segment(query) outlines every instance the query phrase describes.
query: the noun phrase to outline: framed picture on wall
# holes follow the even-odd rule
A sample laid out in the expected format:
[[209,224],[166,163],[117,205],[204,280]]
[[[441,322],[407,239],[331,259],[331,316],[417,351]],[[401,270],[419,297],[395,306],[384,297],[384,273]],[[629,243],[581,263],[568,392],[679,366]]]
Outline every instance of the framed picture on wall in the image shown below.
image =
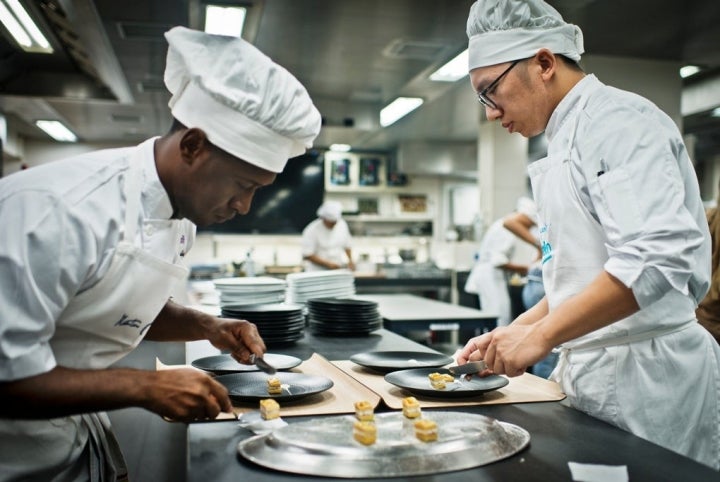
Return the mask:
[[377,198],[358,198],[358,214],[370,214],[375,215],[379,214],[379,207]]
[[358,184],[362,186],[376,186],[380,184],[380,168],[381,160],[378,158],[360,158],[359,163],[359,173]]
[[341,186],[345,186],[350,184],[350,159],[332,159],[331,164],[330,180],[331,184]]
[[428,213],[428,207],[427,196],[423,194],[402,194],[398,195],[399,207],[400,213],[415,214],[424,214]]

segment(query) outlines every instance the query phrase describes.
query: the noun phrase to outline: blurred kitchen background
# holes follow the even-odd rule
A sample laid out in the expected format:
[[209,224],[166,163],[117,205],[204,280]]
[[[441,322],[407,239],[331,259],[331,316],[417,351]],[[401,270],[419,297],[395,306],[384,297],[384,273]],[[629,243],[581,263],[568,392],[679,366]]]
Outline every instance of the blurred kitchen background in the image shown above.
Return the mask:
[[[240,34],[294,74],[307,88],[323,116],[323,129],[312,150],[291,162],[274,185],[257,195],[252,212],[225,225],[202,230],[189,257],[195,279],[243,273],[243,264],[250,257],[254,273],[281,275],[301,269],[299,234],[324,199],[339,200],[355,239],[353,250],[358,266],[358,292],[397,289],[470,305],[461,288],[483,231],[493,220],[513,210],[517,197],[529,194],[525,166],[545,153],[544,137],[525,139],[487,122],[471,88],[462,55],[466,47],[465,23],[472,0],[140,0],[0,0],[0,139],[2,143],[1,176],[60,158],[99,148],[133,145],[169,129],[168,94],[162,80],[167,46],[162,33],[177,24],[203,29],[211,8],[242,7],[241,18],[233,23]],[[646,95],[670,115],[682,129],[693,158],[705,201],[716,199],[720,167],[720,5],[717,0],[549,0],[564,17],[584,29],[586,53],[582,65],[607,83]],[[381,111],[397,97],[416,98],[414,110],[391,123]],[[11,23],[23,24],[23,14],[13,13],[19,4],[36,24],[42,38],[26,27],[26,41],[11,36]],[[38,121],[59,121],[71,134],[59,142],[42,130]],[[443,66],[459,56],[459,74]]]

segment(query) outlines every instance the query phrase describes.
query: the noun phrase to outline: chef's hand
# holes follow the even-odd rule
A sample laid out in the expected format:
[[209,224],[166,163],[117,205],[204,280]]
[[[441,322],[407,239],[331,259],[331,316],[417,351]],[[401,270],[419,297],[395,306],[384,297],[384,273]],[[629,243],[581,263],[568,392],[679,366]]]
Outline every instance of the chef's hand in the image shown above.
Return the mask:
[[483,376],[489,373],[504,374],[513,377],[522,375],[528,367],[536,363],[542,359],[551,351],[552,347],[545,339],[538,334],[537,326],[514,323],[505,327],[499,327],[490,332],[470,340],[458,356],[458,364],[479,360],[484,360],[491,372],[484,372],[479,375]]
[[253,354],[257,357],[262,357],[266,351],[266,347],[254,324],[244,320],[217,318],[215,327],[208,335],[208,340],[217,348],[224,351],[229,351],[232,357],[239,362],[245,364],[251,364],[250,359]]
[[232,412],[232,406],[227,389],[208,375],[198,370],[186,368],[182,369],[164,370],[149,372],[151,378],[146,388],[143,392],[146,396],[142,406],[170,420],[186,422],[215,419],[222,412]]
[[[485,334],[472,338],[468,341],[462,350],[458,353],[456,358],[458,365],[462,365],[472,361],[483,360],[483,354],[479,351],[478,347],[484,345],[487,338],[491,337],[491,333],[485,333]],[[484,377],[494,373],[493,372],[488,364],[488,369],[477,374],[481,377]],[[471,376],[466,376],[466,378],[471,378]]]

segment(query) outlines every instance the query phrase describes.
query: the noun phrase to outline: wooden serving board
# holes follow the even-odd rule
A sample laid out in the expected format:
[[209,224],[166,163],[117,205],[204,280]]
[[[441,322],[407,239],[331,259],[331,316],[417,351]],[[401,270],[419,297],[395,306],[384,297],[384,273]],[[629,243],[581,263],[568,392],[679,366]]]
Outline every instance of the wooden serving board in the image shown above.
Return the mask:
[[395,409],[402,409],[402,399],[408,396],[415,396],[423,407],[441,407],[522,403],[556,401],[560,401],[566,397],[557,383],[526,373],[518,377],[508,378],[509,384],[497,390],[485,393],[479,397],[457,398],[433,398],[417,395],[386,382],[383,374],[364,367],[348,360],[331,362],[341,370],[380,396],[388,407]]
[[[335,385],[326,391],[297,400],[280,404],[280,416],[284,417],[329,414],[355,413],[354,402],[361,400],[367,400],[374,408],[380,403],[380,396],[320,355],[315,353],[297,367],[288,371],[321,376],[330,378]],[[258,410],[257,402],[240,403],[235,401],[233,409],[235,415]],[[192,367],[188,365],[166,365],[156,359],[156,369],[160,370]],[[229,414],[221,413],[217,420],[224,420],[234,418]]]

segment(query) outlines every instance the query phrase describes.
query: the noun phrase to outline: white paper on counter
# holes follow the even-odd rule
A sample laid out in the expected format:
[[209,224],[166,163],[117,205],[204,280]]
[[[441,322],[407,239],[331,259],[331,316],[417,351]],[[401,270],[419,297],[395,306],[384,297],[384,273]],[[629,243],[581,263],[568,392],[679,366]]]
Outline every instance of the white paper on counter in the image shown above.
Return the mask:
[[278,418],[269,420],[264,420],[259,412],[255,411],[241,414],[238,416],[239,424],[240,426],[249,430],[258,435],[266,434],[285,426],[288,425],[282,418]]
[[573,481],[582,482],[629,482],[627,466],[615,466],[595,464],[588,464],[572,462],[568,462]]

